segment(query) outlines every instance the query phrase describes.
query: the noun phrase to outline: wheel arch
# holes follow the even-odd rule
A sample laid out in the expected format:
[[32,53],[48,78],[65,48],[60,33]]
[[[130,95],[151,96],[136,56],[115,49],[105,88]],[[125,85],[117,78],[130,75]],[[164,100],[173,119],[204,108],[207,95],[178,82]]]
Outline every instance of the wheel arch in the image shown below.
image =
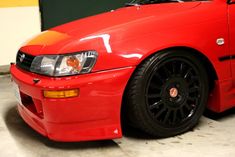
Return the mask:
[[122,127],[124,122],[125,122],[125,104],[124,104],[126,97],[125,99],[127,89],[130,81],[136,70],[145,60],[154,55],[157,53],[163,52],[164,51],[177,50],[181,50],[186,51],[190,53],[194,53],[196,56],[201,62],[206,69],[207,75],[208,73],[209,88],[209,92],[210,92],[214,89],[215,85],[215,80],[218,80],[218,76],[216,71],[213,65],[213,64],[208,57],[201,52],[195,49],[190,47],[178,46],[176,47],[171,47],[167,48],[157,51],[146,57],[136,66],[136,68],[129,79],[124,91],[122,99],[121,110],[121,114],[120,112],[121,118],[121,123]]

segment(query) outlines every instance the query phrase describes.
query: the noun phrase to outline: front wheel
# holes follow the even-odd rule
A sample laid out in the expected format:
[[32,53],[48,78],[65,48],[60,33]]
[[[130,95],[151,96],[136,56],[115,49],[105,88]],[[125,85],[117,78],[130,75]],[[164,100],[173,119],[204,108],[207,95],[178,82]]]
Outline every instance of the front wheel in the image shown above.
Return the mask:
[[161,137],[167,137],[176,135],[187,131],[196,125],[204,111],[208,96],[208,79],[206,71],[201,62],[192,53],[183,51],[168,51],[164,52],[160,52],[145,60],[137,69],[133,75],[128,85],[126,92],[126,99],[127,115],[130,124],[146,132],[151,135]]

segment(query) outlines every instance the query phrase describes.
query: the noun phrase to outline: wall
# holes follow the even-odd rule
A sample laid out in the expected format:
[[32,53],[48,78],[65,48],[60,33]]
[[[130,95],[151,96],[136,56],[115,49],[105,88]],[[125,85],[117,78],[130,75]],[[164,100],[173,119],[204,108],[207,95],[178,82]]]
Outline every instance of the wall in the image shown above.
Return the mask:
[[38,1],[36,0],[0,0],[0,20],[1,18],[0,27],[0,66],[7,65],[11,64],[9,63],[15,61],[15,57],[18,50],[22,44],[24,42],[33,36],[34,36],[40,32],[40,14],[38,6]]
[[41,4],[42,20],[43,26],[43,30],[65,23],[78,19],[93,15],[100,13],[105,12],[119,8],[125,6],[125,3],[132,1],[130,0],[68,0],[70,1],[62,0],[40,0]]

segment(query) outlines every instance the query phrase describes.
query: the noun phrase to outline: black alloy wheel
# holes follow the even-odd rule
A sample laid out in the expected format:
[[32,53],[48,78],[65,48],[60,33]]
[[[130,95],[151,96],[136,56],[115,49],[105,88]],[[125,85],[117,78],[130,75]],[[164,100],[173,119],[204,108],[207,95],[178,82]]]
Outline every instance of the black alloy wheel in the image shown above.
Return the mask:
[[173,136],[187,131],[196,125],[203,112],[204,111],[208,96],[208,78],[205,69],[200,61],[192,52],[178,51],[166,51],[157,53],[144,61],[137,69],[133,75],[128,85],[126,92],[126,96],[127,116],[130,124],[154,136],[165,137]]

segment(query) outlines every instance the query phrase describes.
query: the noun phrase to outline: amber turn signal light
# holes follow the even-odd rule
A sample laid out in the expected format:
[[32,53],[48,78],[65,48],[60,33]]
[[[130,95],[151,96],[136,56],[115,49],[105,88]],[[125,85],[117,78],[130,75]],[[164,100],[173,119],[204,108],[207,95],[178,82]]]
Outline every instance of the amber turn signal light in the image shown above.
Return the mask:
[[79,89],[74,89],[70,90],[66,90],[52,91],[48,90],[50,91],[43,91],[43,93],[45,98],[56,98],[54,99],[59,98],[69,98],[79,96]]

